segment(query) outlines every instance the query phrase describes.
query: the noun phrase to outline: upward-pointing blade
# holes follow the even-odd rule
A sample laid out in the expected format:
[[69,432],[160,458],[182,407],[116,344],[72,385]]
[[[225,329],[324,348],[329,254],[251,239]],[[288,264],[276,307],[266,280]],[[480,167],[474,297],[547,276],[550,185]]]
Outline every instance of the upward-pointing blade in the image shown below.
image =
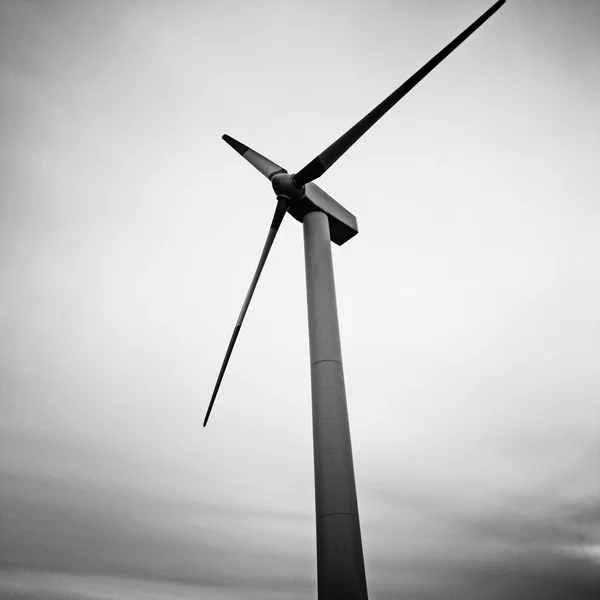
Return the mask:
[[295,175],[294,179],[297,185],[301,186],[318,178],[328,169],[367,131],[405,95],[414,87],[443,60],[487,20],[504,4],[506,0],[499,0],[478,19],[450,43],[367,115]]
[[218,376],[217,380],[207,411],[203,425],[205,428],[210,415],[226,368],[228,363],[250,302],[269,253],[283,218],[287,210],[287,203],[283,200],[278,200],[278,202],[264,247],[256,270],[249,288],[237,321]]
[[260,172],[269,179],[274,175],[278,173],[288,173],[285,169],[228,135],[224,134],[221,138],[226,142],[244,158],[249,162]]

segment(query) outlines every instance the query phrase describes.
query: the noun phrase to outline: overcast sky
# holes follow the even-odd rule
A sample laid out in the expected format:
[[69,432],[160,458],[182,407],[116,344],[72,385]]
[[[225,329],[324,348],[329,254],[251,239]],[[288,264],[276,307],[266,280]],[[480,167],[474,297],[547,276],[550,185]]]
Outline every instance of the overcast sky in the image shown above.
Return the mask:
[[[316,597],[316,567],[309,369],[302,226],[289,216],[284,222],[260,282],[207,429],[202,422],[226,346],[267,233],[275,201],[269,183],[219,138],[225,132],[294,172],[306,164],[488,8],[492,0],[38,2],[6,0],[0,4],[0,597],[45,600],[255,599]],[[360,234],[334,253],[346,381],[369,592],[375,600],[592,599],[600,587],[600,195],[600,5],[592,0],[508,0],[505,6],[419,85],[317,182],[358,217]]]

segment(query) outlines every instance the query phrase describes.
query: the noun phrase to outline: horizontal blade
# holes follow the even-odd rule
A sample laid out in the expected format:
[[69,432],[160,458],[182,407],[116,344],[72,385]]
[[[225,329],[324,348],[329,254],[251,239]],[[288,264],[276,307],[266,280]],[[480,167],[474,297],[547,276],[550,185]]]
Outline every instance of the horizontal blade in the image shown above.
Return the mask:
[[487,20],[504,4],[506,0],[500,0],[495,4],[404,83],[360,121],[296,174],[293,176],[297,185],[301,186],[318,178],[328,169],[361,137],[404,96],[414,87],[443,60]]
[[225,141],[260,172],[269,179],[274,175],[278,173],[288,173],[285,169],[228,135],[224,134],[221,138]]
[[256,270],[247,293],[223,361],[204,421],[203,426],[206,427],[211,412],[228,363],[238,336],[239,332],[250,302],[267,258],[283,218],[287,210],[287,203],[283,200],[278,200],[278,202],[264,247]]

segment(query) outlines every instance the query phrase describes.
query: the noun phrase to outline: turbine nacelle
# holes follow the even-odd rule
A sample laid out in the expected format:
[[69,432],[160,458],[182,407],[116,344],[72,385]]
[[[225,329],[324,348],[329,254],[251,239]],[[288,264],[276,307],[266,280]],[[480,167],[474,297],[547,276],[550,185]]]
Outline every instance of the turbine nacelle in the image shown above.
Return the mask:
[[337,245],[342,245],[353,237],[358,233],[358,229],[357,220],[355,216],[317,185],[311,182],[309,182],[300,189],[301,194],[299,199],[289,205],[288,210],[289,214],[302,224],[304,220],[305,215],[311,212],[318,211],[325,213],[328,217],[330,234],[331,241]]
[[272,186],[278,200],[286,201],[288,213],[301,223],[308,212],[320,211],[328,215],[331,241],[340,246],[358,233],[356,217],[314,183],[310,182],[301,187],[296,184],[294,177],[283,169],[270,176]]

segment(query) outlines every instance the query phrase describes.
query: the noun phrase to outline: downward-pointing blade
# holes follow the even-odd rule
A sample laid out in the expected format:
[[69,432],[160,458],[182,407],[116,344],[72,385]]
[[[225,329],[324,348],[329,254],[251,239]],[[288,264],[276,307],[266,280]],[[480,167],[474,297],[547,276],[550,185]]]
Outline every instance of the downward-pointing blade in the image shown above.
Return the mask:
[[287,203],[283,200],[278,200],[278,202],[262,253],[257,267],[246,296],[225,355],[217,380],[207,411],[204,421],[203,426],[206,427],[210,415],[222,380],[236,341],[250,302],[267,258],[283,218],[287,210]]
[[302,169],[293,177],[297,185],[301,186],[318,178],[328,169],[361,137],[406,94],[414,87],[443,60],[487,20],[504,4],[506,0],[499,0],[478,19],[466,29],[404,83],[360,121]]
[[288,173],[285,169],[228,135],[224,134],[221,138],[225,141],[260,172],[269,179],[274,175],[278,173]]

